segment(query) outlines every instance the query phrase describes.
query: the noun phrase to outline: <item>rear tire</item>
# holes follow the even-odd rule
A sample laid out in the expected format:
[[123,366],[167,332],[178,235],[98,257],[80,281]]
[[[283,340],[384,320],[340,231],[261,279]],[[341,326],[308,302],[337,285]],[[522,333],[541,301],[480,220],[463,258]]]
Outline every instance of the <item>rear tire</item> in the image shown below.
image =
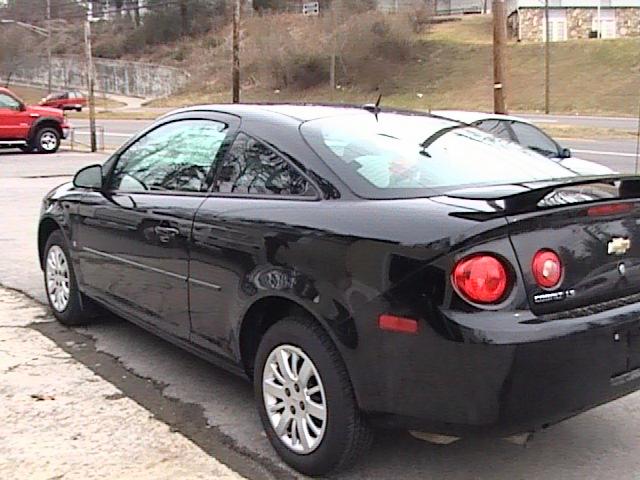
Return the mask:
[[33,144],[39,153],[49,154],[54,153],[58,150],[61,142],[61,136],[57,129],[52,127],[43,127],[38,130],[35,135]]
[[[256,355],[254,374],[254,390],[258,409],[266,434],[275,450],[286,463],[301,473],[314,476],[326,474],[351,467],[370,446],[372,439],[372,432],[357,405],[352,385],[340,354],[330,338],[318,324],[303,316],[290,316],[278,322],[268,329],[261,341]],[[284,363],[277,362],[284,358]]]
[[84,297],[78,289],[74,270],[64,236],[60,230],[56,230],[48,238],[44,251],[44,275],[45,289],[50,308],[59,322],[68,326],[86,325],[92,317],[85,306],[90,306],[90,300]]

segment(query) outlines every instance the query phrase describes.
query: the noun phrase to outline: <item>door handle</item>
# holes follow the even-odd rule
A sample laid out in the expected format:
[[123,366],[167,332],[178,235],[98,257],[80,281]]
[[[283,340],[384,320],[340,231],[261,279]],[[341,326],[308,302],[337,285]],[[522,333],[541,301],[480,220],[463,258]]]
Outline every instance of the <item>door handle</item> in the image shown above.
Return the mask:
[[158,237],[161,242],[166,243],[170,241],[174,237],[180,233],[179,229],[174,227],[156,226],[154,229],[154,231]]

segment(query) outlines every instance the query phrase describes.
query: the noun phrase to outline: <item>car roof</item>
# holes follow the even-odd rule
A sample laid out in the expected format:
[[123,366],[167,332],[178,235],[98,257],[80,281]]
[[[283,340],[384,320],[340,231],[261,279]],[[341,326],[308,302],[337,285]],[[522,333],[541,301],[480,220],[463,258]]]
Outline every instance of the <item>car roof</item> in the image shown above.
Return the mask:
[[469,124],[483,120],[499,120],[516,121],[529,124],[532,123],[527,120],[520,117],[508,115],[474,111],[452,110],[434,110],[430,112],[434,115],[447,118]]
[[[352,105],[312,104],[289,104],[267,103],[254,103],[250,104],[219,104],[201,105],[174,110],[164,116],[167,116],[195,111],[212,111],[241,116],[246,116],[254,114],[275,114],[288,117],[294,120],[301,122],[323,118],[357,114],[368,115],[372,114],[361,106]],[[431,117],[431,115],[425,112],[407,110],[383,109],[381,113],[394,113],[407,115]]]

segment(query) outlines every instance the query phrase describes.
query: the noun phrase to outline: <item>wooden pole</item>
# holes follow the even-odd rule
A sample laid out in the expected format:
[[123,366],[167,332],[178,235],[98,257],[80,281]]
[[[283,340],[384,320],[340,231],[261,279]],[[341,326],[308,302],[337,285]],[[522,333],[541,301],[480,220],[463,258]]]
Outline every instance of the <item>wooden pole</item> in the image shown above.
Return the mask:
[[47,46],[48,68],[48,93],[50,94],[52,91],[52,53],[51,30],[51,0],[47,0],[46,5],[46,13],[47,35]]
[[545,0],[545,8],[544,12],[545,18],[545,70],[544,74],[545,78],[545,101],[544,110],[546,114],[550,114],[550,38],[551,40],[549,17],[549,0]]
[[232,66],[232,103],[240,103],[240,69],[239,46],[239,32],[240,14],[241,0],[236,0],[234,5],[233,20],[232,45],[232,53],[233,57]]
[[87,75],[89,114],[90,136],[91,152],[97,152],[95,112],[95,96],[94,91],[95,77],[92,56],[91,33],[91,28],[92,10],[91,3],[87,3],[87,16],[85,22],[84,36],[85,44],[86,65]]
[[494,113],[507,114],[506,98],[505,59],[506,27],[505,7],[504,0],[493,0],[492,8],[493,16],[493,47],[494,99]]
[[336,64],[338,44],[337,39],[337,26],[338,22],[337,18],[338,14],[337,10],[338,8],[338,0],[334,0],[331,5],[331,27],[332,31],[331,34],[332,44],[330,57],[329,74],[330,78],[329,79],[330,86],[333,96],[336,86]]

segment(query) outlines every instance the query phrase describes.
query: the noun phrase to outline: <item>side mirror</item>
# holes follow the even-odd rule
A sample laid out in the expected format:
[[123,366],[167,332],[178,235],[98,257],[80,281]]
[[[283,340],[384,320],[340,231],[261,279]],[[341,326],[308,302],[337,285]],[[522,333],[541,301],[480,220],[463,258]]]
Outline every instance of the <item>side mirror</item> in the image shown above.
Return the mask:
[[19,105],[19,111],[26,111],[27,109],[27,108],[26,104],[25,104],[21,102]]
[[570,149],[568,148],[562,148],[560,152],[560,158],[566,159],[567,158],[571,158],[572,154]]
[[102,166],[97,164],[85,167],[78,171],[74,177],[73,184],[75,187],[84,188],[95,190],[101,190],[103,185],[102,170]]

